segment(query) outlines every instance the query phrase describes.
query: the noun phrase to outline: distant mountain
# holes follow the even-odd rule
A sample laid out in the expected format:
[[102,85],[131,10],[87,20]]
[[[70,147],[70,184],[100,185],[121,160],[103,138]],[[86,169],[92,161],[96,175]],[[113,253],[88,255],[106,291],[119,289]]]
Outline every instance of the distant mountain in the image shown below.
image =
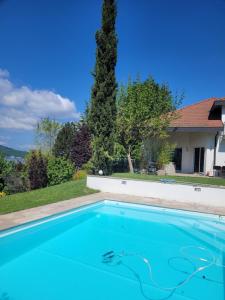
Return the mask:
[[4,156],[9,157],[11,156],[24,158],[27,152],[13,149],[13,148],[6,147],[2,145],[0,145],[0,154],[1,152]]

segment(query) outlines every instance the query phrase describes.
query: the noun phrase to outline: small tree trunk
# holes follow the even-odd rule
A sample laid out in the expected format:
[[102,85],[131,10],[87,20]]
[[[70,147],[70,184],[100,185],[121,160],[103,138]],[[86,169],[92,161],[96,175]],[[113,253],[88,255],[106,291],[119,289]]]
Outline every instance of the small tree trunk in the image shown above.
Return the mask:
[[134,170],[132,161],[130,151],[127,155],[129,167],[130,173],[134,173]]

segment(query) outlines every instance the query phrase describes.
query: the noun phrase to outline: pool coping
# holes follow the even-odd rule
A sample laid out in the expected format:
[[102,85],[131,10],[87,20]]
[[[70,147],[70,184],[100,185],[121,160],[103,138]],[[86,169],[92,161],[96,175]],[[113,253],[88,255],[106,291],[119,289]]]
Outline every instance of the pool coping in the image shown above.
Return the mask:
[[0,215],[0,230],[4,230],[13,227],[21,225],[25,223],[34,221],[61,213],[77,208],[104,200],[108,200],[148,205],[157,207],[161,207],[171,209],[175,209],[193,212],[212,214],[220,216],[225,216],[225,208],[216,206],[209,206],[200,204],[179,202],[179,201],[164,200],[155,198],[150,198],[144,197],[110,193],[101,192],[94,194],[53,203],[24,210],[19,211],[10,213],[4,215]]

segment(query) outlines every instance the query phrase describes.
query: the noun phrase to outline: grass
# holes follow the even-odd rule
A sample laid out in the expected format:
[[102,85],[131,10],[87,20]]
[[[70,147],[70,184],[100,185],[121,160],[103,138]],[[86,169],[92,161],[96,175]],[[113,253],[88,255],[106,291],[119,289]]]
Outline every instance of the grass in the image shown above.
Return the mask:
[[90,194],[97,192],[97,191],[90,189],[86,187],[86,179],[82,180],[72,181],[57,185],[45,188],[17,194],[6,196],[0,199],[0,215],[21,210],[39,206],[56,202]]
[[131,173],[114,173],[112,176],[114,177],[130,179],[148,180],[151,181],[159,181],[163,179],[173,179],[177,182],[191,184],[210,185],[221,186],[225,186],[225,179],[223,178],[219,178],[201,177],[181,176],[174,176],[170,175],[166,176],[150,175]]

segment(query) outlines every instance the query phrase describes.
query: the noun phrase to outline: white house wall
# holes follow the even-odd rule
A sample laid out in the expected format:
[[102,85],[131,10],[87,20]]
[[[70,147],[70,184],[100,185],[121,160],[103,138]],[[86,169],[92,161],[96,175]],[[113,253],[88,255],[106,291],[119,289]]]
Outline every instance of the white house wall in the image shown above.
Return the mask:
[[194,172],[194,148],[199,147],[204,147],[205,149],[205,156],[204,171],[205,173],[209,172],[213,170],[214,156],[215,133],[204,132],[200,133],[196,133],[190,132],[192,133],[184,132],[173,132],[175,133],[171,133],[171,139],[172,143],[175,143],[177,148],[182,148],[182,169],[181,171],[185,173],[190,173]]
[[221,136],[223,135],[221,133],[220,136],[219,135],[216,151],[216,161],[215,165],[218,166],[225,166],[225,137]]
[[[219,136],[217,145],[216,150],[216,160],[215,165],[218,166],[225,166],[225,137],[223,136],[223,132],[221,132]],[[223,123],[225,123],[225,106],[223,106],[222,109],[222,116],[221,118]]]
[[225,121],[225,106],[222,106],[222,119],[221,117],[223,124]]

